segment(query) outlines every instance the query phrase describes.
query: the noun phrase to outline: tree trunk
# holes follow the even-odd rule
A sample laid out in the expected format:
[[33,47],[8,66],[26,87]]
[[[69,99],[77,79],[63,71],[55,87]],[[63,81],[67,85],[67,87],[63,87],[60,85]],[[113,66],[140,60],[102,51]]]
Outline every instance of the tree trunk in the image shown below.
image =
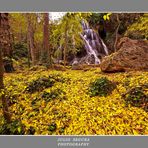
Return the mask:
[[42,58],[42,62],[43,64],[47,64],[47,65],[52,63],[49,63],[50,59],[49,44],[49,14],[48,13],[44,13],[44,18],[43,33],[43,43]]
[[36,56],[36,50],[34,42],[34,35],[33,26],[31,18],[31,14],[27,14],[28,29],[28,33],[27,38],[30,50],[32,62],[33,65],[36,65],[37,61]]
[[30,69],[30,45],[29,36],[29,32],[27,32],[27,42],[28,54],[28,58],[27,56],[28,60],[28,66]]
[[12,58],[12,51],[13,53],[12,46],[12,38],[11,36],[9,22],[8,13],[1,13],[0,16],[0,29],[1,29],[0,33],[1,45],[2,53],[4,58],[3,62],[5,70],[5,72],[10,72],[14,71]]
[[67,49],[68,45],[67,47],[68,42],[67,44],[68,40],[67,32],[68,28],[68,20],[66,20],[65,31],[65,41],[64,54],[64,67],[66,67],[66,59]]
[[[7,99],[6,97],[5,99],[4,90],[3,76],[4,70],[3,66],[2,51],[3,44],[5,41],[4,39],[6,38],[0,38],[0,93],[1,91],[0,96],[1,101],[2,99],[3,110],[3,114],[5,119],[7,123],[10,123],[11,120],[8,108]],[[4,31],[3,31],[5,28],[6,27],[4,23],[2,23],[3,19],[2,21],[2,16],[5,14],[0,13],[0,35],[3,36],[4,36]]]
[[4,119],[5,119],[7,123],[10,123],[11,120],[8,108],[8,101],[4,94],[4,90],[3,75],[3,68],[2,57],[2,53],[0,48],[0,92],[2,92],[0,95],[0,100],[2,100],[3,110]]
[[118,25],[116,29],[115,36],[114,49],[115,53],[117,50],[117,46],[118,36],[118,32],[120,25],[119,14],[116,14],[117,21]]

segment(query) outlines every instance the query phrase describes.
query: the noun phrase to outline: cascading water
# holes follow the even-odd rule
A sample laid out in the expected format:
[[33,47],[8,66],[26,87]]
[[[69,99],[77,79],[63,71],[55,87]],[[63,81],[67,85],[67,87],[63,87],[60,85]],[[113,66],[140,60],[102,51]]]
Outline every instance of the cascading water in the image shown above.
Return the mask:
[[101,38],[101,42],[104,50],[107,56],[109,53],[108,52],[108,48],[107,47],[103,41]]
[[108,49],[104,42],[103,41],[95,31],[89,27],[88,23],[83,20],[82,23],[83,34],[82,32],[80,35],[82,39],[83,39],[86,52],[87,55],[86,56],[81,58],[79,62],[78,61],[76,58],[73,62],[73,64],[75,63],[79,63],[96,64],[100,64],[101,62],[100,58],[103,56],[105,56],[109,54]]
[[97,56],[97,52],[96,54],[97,51],[93,50],[92,46],[90,45],[89,40],[87,40],[86,36],[84,36],[81,34],[80,34],[82,38],[85,42],[85,46],[87,54],[89,57],[88,58],[92,56],[93,55],[95,60],[95,64],[100,64],[100,60]]

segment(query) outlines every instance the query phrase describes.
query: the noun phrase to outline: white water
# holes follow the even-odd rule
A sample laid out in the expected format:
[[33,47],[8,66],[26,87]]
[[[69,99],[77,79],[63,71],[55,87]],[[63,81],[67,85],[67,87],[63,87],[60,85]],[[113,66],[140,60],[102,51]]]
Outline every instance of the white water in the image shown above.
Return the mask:
[[81,38],[85,41],[85,47],[86,51],[89,56],[93,55],[95,59],[95,63],[93,64],[100,64],[101,62],[101,61],[98,57],[99,53],[97,52],[102,52],[97,50],[98,48],[99,50],[102,46],[102,48],[105,53],[105,55],[108,55],[109,54],[108,49],[104,42],[103,41],[92,28],[91,30],[88,24],[88,23],[83,20],[82,22],[83,34],[80,34]]
[[101,42],[103,46],[104,52],[105,50],[106,55],[109,55],[107,46],[105,45],[102,39],[101,38]]
[[85,45],[87,54],[91,56],[92,54],[94,56],[95,60],[95,64],[100,64],[101,63],[99,58],[97,56],[95,52],[91,46],[90,45],[88,40],[81,34],[82,39],[84,40],[86,44]]
[[[103,56],[105,56],[109,54],[108,49],[104,42],[103,41],[95,31],[89,27],[88,23],[83,20],[82,23],[83,33],[80,34],[81,37],[84,41],[85,49],[87,54],[86,56],[81,58],[79,62],[75,59],[74,59],[73,63],[77,62],[80,63],[78,62],[82,63],[80,62],[84,63],[82,62],[89,64],[100,64],[101,62],[101,60],[99,59]],[[101,56],[100,58],[98,56]]]

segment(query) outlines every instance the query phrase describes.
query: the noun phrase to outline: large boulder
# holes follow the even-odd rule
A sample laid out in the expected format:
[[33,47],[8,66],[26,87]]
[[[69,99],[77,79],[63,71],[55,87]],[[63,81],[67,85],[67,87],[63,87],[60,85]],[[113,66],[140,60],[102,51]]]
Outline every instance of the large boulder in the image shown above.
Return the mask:
[[126,37],[122,38],[121,38],[118,45],[117,46],[119,50],[115,53],[114,53],[109,56],[108,56],[103,59],[101,64],[100,67],[103,72],[117,72],[133,70],[141,70],[148,71],[148,41],[146,40],[133,40]]

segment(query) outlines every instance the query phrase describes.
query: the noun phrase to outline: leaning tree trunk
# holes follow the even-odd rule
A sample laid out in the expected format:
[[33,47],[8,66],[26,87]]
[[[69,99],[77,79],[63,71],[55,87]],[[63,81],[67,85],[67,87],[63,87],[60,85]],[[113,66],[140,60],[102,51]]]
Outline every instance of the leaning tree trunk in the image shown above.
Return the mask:
[[31,18],[31,14],[26,14],[27,18],[28,26],[28,32],[27,37],[28,43],[29,45],[27,46],[31,49],[29,50],[31,54],[32,64],[35,65],[36,65],[37,61],[36,54],[36,50],[34,40],[34,35],[33,26]]
[[[10,116],[8,108],[7,99],[4,94],[4,89],[3,76],[4,70],[3,66],[2,51],[3,46],[4,48],[3,43],[5,42],[4,38],[0,38],[0,100],[2,100],[3,112],[4,117],[7,123],[9,123],[11,119],[10,120]],[[2,33],[4,33],[3,29],[4,29],[5,26],[6,28],[5,24],[2,23],[2,18],[3,14],[1,12],[0,14],[0,35],[5,35]]]
[[115,36],[114,49],[115,53],[117,50],[117,46],[118,36],[118,32],[120,25],[119,14],[116,14],[117,21],[118,25],[115,32]]
[[14,71],[12,57],[12,51],[13,53],[12,46],[12,38],[10,32],[10,27],[9,22],[8,13],[1,13],[0,16],[0,25],[1,33],[0,31],[1,46],[3,57],[4,57],[3,61],[5,70],[5,72],[10,72]]
[[44,18],[43,33],[43,47],[41,55],[42,53],[41,57],[42,56],[41,58],[42,64],[46,64],[49,65],[52,63],[49,63],[50,59],[49,44],[49,14],[48,13],[44,13]]

